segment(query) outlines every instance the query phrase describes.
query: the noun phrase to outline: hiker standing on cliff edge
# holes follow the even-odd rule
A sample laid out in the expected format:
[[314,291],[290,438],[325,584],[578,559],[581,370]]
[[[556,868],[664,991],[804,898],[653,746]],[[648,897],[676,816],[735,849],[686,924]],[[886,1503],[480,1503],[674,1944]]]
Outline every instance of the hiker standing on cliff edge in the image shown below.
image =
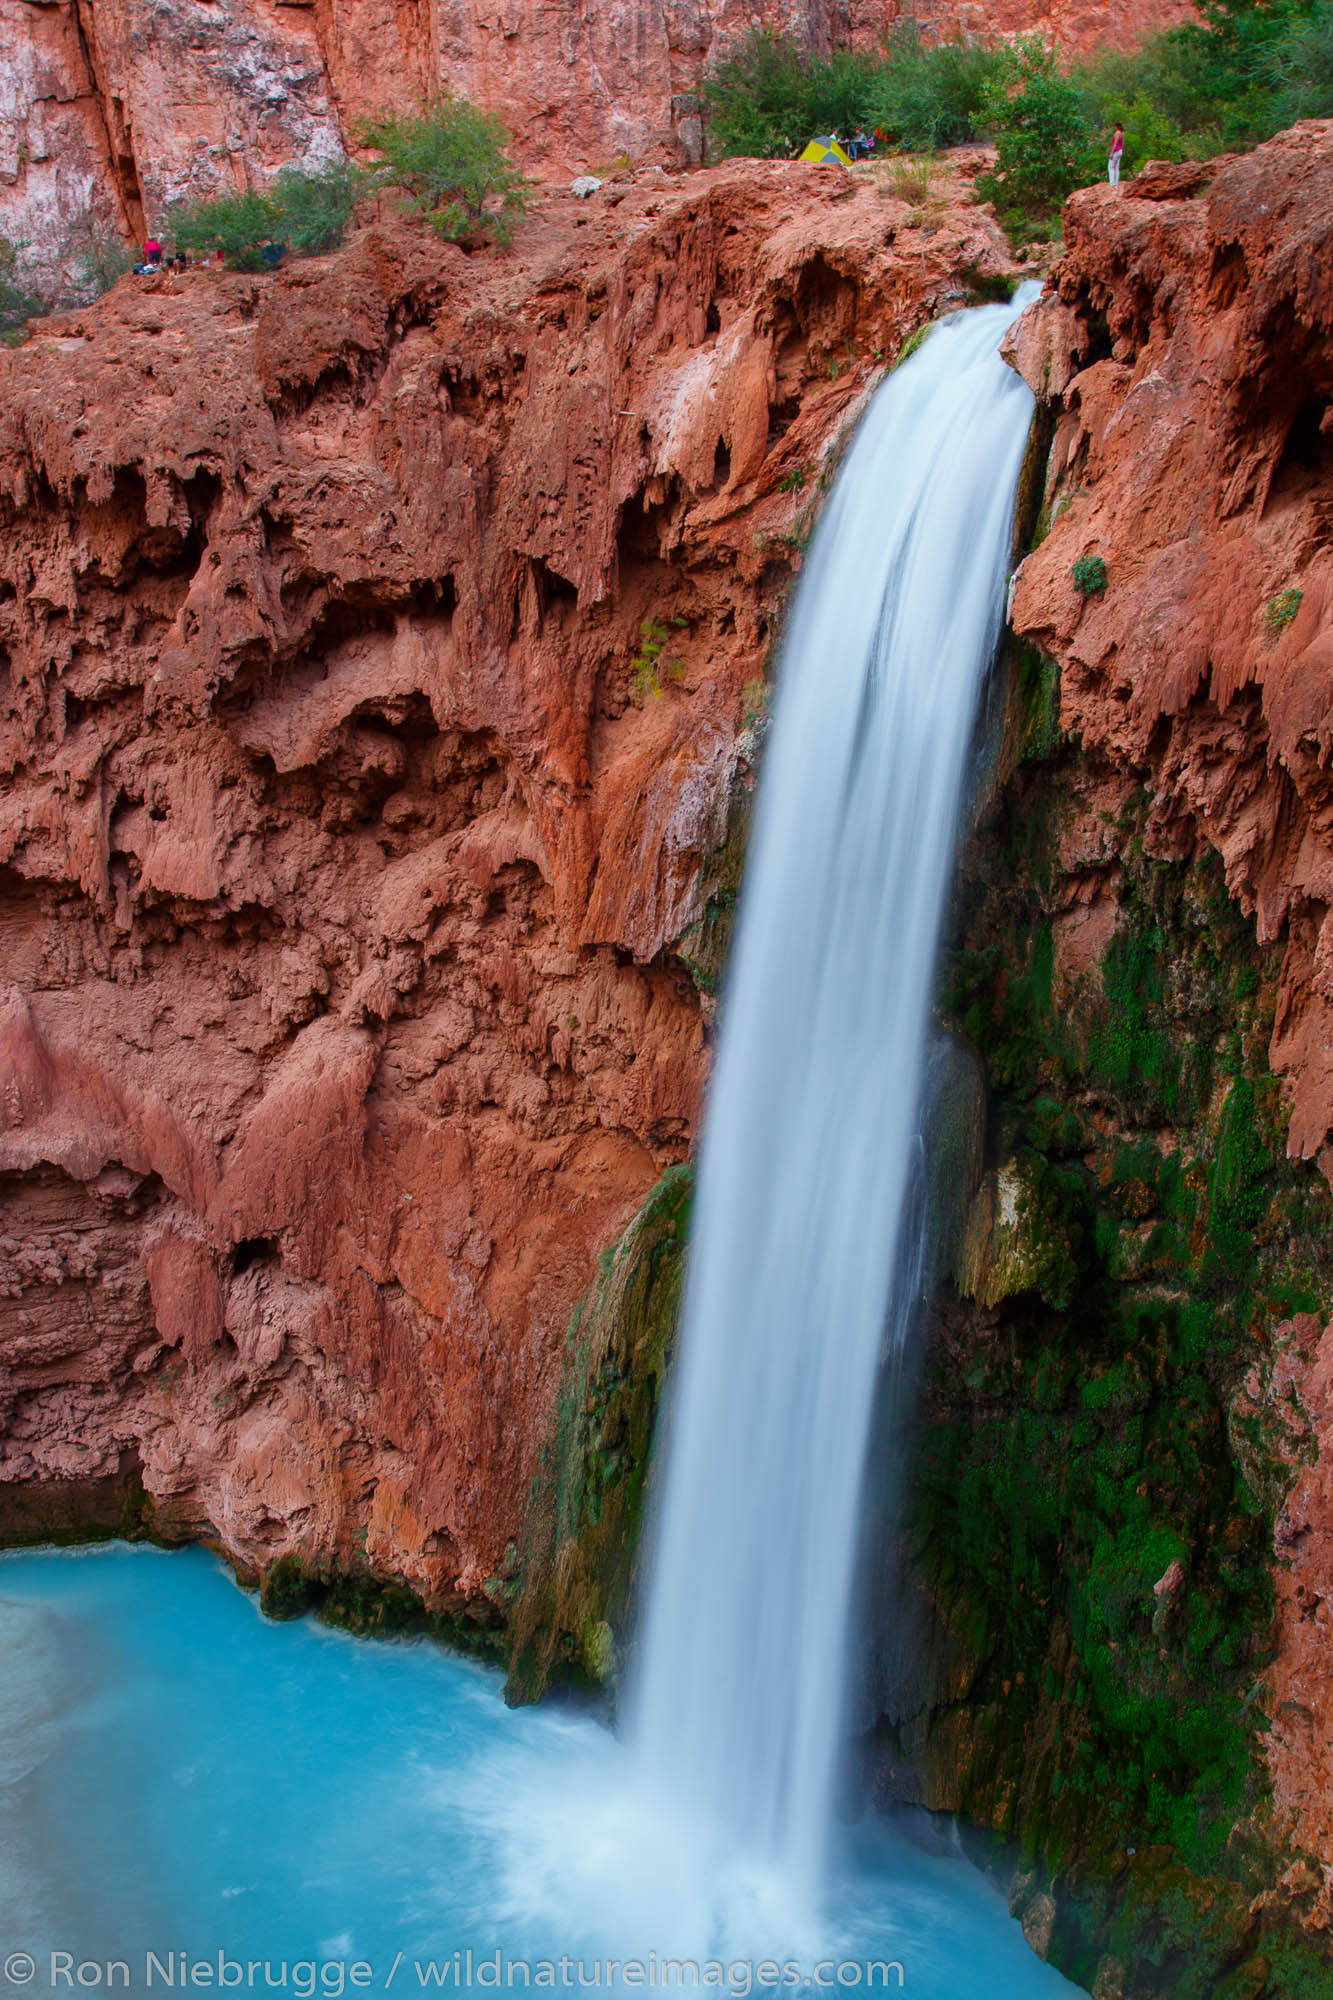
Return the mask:
[[1121,163],[1124,147],[1124,134],[1123,125],[1117,121],[1114,129],[1108,161],[1108,182],[1113,186],[1118,186],[1120,182]]

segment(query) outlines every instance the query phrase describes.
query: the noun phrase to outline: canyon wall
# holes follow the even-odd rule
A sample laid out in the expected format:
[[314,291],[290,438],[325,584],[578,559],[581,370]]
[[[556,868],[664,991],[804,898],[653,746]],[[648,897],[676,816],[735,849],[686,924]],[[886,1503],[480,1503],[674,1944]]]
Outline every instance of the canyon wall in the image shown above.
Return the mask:
[[875,180],[748,165],[677,180],[650,169],[587,203],[555,194],[523,222],[514,251],[463,252],[401,222],[262,280],[209,271],[122,283],[87,313],[54,318],[0,365],[0,871],[3,1233],[0,1237],[0,1525],[11,1537],[129,1510],[164,1534],[204,1534],[246,1570],[374,1571],[409,1584],[436,1613],[497,1618],[515,1571],[525,1507],[559,1396],[567,1325],[604,1248],[693,1141],[706,1062],[708,878],[700,874],[746,790],[748,744],[775,625],[829,453],[872,378],[913,328],[1008,269],[1000,232],[965,196],[928,217]]
[[1185,0],[961,0],[761,0],[618,0],[596,8],[518,0],[474,7],[435,0],[399,7],[372,0],[0,0],[0,227],[25,248],[26,268],[49,284],[74,269],[90,241],[108,233],[139,242],[171,201],[266,183],[283,164],[315,165],[353,143],[357,120],[387,105],[408,106],[440,87],[464,94],[505,116],[523,164],[551,178],[604,167],[620,156],[697,164],[703,144],[697,93],[708,61],[756,22],[766,22],[819,48],[876,41],[904,18],[917,18],[926,32],[993,35],[1037,28],[1074,50],[1104,41],[1126,45],[1191,11]]

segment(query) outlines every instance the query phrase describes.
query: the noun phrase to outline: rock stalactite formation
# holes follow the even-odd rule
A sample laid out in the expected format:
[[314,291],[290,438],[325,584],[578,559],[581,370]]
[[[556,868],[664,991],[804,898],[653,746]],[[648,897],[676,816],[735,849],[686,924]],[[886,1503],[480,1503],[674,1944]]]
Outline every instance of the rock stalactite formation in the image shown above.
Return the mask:
[[955,0],[920,9],[899,0],[766,0],[757,7],[729,0],[619,0],[593,8],[541,0],[507,0],[493,7],[389,6],[382,0],[0,0],[0,226],[27,245],[31,269],[48,276],[70,263],[89,236],[110,230],[138,240],[170,201],[265,183],[283,164],[315,164],[353,143],[357,119],[387,105],[409,105],[440,87],[462,93],[505,115],[524,165],[556,176],[605,166],[619,157],[698,163],[703,139],[697,92],[710,57],[758,21],[798,35],[815,48],[874,42],[904,18],[917,18],[925,32],[992,35],[1039,28],[1073,49],[1108,40],[1125,45],[1190,11],[1185,0],[1004,0],[999,7]]
[[964,201],[929,220],[877,185],[750,165],[677,181],[655,170],[617,184],[596,207],[552,196],[523,225],[515,252],[469,255],[402,224],[262,280],[208,272],[121,285],[88,313],[55,319],[0,367],[0,679],[1,1171],[5,1178],[0,1474],[12,1529],[102,1481],[112,1506],[140,1479],[161,1529],[210,1535],[251,1571],[288,1556],[398,1576],[439,1608],[488,1611],[510,1578],[525,1503],[557,1399],[571,1310],[648,1189],[690,1149],[704,1074],[709,882],[700,858],[722,847],[779,610],[832,446],[876,373],[914,327],[1006,267],[996,226]]

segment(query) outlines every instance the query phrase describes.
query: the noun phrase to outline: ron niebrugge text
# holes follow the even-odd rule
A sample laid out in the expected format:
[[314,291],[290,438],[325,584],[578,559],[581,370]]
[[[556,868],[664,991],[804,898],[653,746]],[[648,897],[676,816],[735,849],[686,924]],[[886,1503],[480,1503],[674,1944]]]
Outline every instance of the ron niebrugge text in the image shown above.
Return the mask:
[[235,1958],[224,1950],[196,1954],[183,1950],[147,1951],[140,1960],[80,1958],[70,1951],[52,1950],[39,1957],[25,1951],[11,1952],[3,1962],[3,1976],[11,1988],[31,1987],[52,1992],[116,1989],[286,1991],[299,2000],[333,2000],[349,1992],[375,1992],[482,1988],[578,1990],[600,1988],[711,1990],[741,2000],[755,1991],[905,1989],[904,1965],[895,1960],[694,1960],[648,1954],[645,1958],[614,1959],[567,1955],[550,1958],[513,1957],[498,1951],[485,1956],[466,1949],[441,1958],[410,1958],[400,1951],[383,1965],[359,1958]]

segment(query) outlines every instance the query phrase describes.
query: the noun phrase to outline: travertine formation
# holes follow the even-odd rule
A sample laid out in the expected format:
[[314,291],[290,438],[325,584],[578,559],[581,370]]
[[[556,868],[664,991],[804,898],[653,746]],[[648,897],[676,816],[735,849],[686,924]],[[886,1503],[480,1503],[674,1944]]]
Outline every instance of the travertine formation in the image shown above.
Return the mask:
[[679,939],[698,914],[700,857],[721,841],[780,604],[829,453],[874,374],[912,328],[1007,266],[996,225],[964,201],[927,217],[871,177],[745,165],[675,180],[656,170],[537,206],[510,252],[467,253],[402,224],[363,231],[344,252],[257,280],[208,271],[121,285],[87,314],[56,319],[0,366],[0,933],[0,1171],[6,1178],[0,1254],[0,1501],[44,1482],[47,1501],[139,1469],[160,1523],[210,1535],[251,1569],[289,1551],[404,1577],[439,1607],[482,1606],[498,1589],[551,1412],[571,1309],[646,1190],[691,1145],[705,1064],[703,1005]]
[[635,161],[698,162],[703,142],[697,91],[709,60],[758,21],[798,35],[816,48],[875,42],[904,18],[916,18],[927,33],[993,36],[1037,27],[1072,49],[1103,41],[1126,45],[1191,11],[1187,0],[941,0],[927,6],[897,0],[622,0],[586,7],[567,0],[500,0],[473,8],[431,0],[393,7],[385,0],[0,0],[0,226],[27,245],[27,267],[48,280],[73,269],[88,239],[109,231],[139,241],[170,201],[265,183],[283,164],[315,164],[354,142],[357,119],[388,104],[407,105],[444,86],[504,114],[524,165],[553,177],[601,167],[626,154]]
[[[1231,891],[1286,954],[1270,1061],[1289,1087],[1291,1149],[1333,1175],[1333,716],[1330,704],[1333,586],[1333,122],[1301,125],[1244,158],[1202,167],[1152,167],[1124,190],[1091,189],[1072,198],[1053,289],[1015,331],[1016,363],[1059,410],[1050,469],[1051,529],[1018,576],[1012,605],[1015,627],[1061,663],[1061,719],[1097,757],[1151,790],[1148,851],[1181,858],[1205,842],[1221,855]],[[1333,1577],[1328,1498],[1333,1441],[1328,1345],[1313,1327],[1279,1369],[1271,1403],[1305,1402],[1299,1475],[1278,1527],[1280,1648],[1269,1750],[1280,1815],[1294,1844],[1333,1852],[1333,1680],[1327,1668]],[[1056,930],[1056,966],[1078,971],[1097,920],[1095,872]],[[1080,589],[1074,565],[1089,556],[1105,563],[1105,589],[1089,588]]]

